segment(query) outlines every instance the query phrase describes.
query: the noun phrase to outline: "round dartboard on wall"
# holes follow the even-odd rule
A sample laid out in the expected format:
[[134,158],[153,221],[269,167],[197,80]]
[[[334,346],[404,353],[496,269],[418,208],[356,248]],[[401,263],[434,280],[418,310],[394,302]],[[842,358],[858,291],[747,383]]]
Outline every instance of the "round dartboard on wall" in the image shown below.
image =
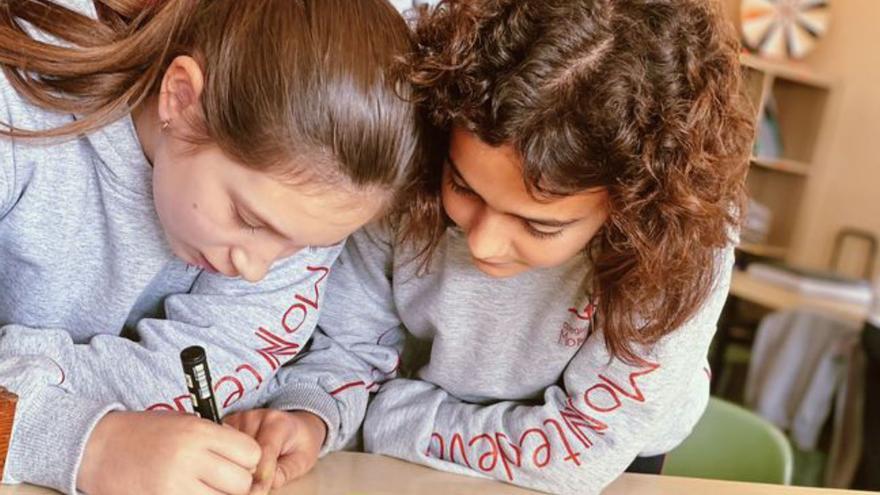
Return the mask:
[[416,8],[423,4],[433,4],[437,3],[437,0],[390,0],[392,5],[400,11],[403,12],[407,11],[411,9]]
[[765,56],[780,58],[801,58],[814,48],[816,43],[827,31],[830,15],[829,0],[742,0],[740,12],[744,41],[749,48]]

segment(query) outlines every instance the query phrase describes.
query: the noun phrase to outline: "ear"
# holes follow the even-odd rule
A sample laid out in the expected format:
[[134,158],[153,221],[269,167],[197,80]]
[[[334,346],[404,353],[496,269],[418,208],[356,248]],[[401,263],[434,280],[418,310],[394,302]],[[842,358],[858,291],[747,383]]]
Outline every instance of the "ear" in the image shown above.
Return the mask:
[[162,80],[159,98],[158,112],[161,121],[181,121],[186,113],[196,110],[204,85],[204,76],[201,68],[194,58],[187,56],[177,56],[170,64]]

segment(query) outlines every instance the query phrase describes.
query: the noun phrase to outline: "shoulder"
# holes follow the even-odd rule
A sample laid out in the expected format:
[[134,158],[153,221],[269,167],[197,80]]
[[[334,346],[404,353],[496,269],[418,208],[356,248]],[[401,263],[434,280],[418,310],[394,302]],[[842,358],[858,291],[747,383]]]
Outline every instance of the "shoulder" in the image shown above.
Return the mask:
[[0,71],[0,119],[4,127],[11,126],[21,129],[30,130],[39,130],[57,127],[68,123],[74,119],[72,114],[55,112],[41,108],[34,104],[16,90],[4,72]]
[[393,250],[394,232],[385,219],[378,220],[366,225],[357,231],[350,235],[345,244],[346,250],[349,253],[353,252],[368,253],[382,253],[389,256]]

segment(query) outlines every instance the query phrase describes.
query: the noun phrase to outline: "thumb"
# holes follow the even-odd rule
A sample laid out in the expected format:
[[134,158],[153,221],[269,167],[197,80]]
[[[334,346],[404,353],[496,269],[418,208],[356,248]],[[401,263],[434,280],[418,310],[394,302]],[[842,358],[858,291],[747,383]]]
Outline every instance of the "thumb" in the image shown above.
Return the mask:
[[298,449],[293,452],[283,456],[278,459],[274,480],[272,484],[272,488],[278,488],[306,474],[316,464],[317,456],[306,453]]
[[280,443],[277,441],[261,439],[261,458],[257,465],[254,475],[254,480],[251,491],[251,495],[263,495],[268,493],[272,486],[275,475],[277,462],[281,447]]

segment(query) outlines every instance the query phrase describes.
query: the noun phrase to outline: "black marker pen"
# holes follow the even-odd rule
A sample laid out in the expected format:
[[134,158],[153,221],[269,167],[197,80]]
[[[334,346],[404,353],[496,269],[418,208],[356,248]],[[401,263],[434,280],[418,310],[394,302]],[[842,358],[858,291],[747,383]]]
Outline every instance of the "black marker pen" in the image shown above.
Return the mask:
[[199,417],[221,424],[219,412],[214,399],[212,384],[205,351],[201,346],[191,346],[180,352],[181,361],[192,402],[194,411]]

